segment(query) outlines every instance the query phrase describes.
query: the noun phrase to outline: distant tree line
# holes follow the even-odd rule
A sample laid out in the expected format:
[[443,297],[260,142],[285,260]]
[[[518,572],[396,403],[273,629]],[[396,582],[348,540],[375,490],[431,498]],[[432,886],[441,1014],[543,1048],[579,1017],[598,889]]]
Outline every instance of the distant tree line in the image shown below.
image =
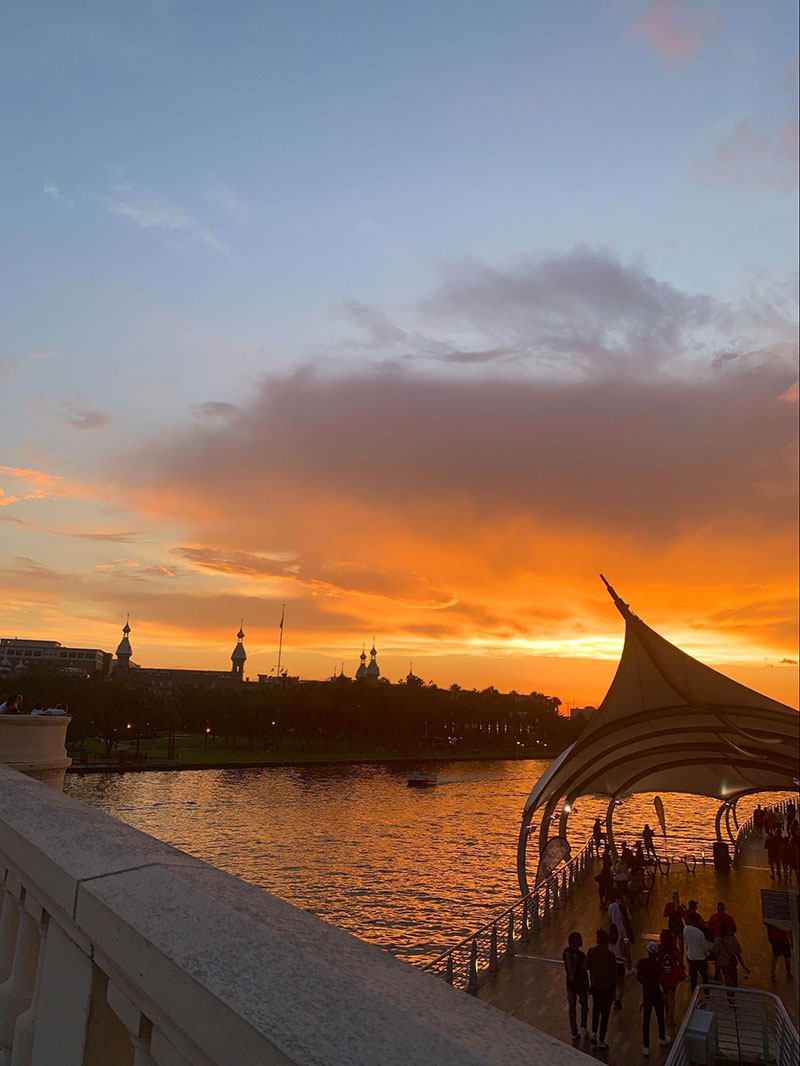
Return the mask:
[[56,667],[44,665],[32,668],[10,686],[24,695],[26,711],[39,699],[46,707],[58,702],[68,703],[73,719],[68,736],[72,745],[92,736],[103,741],[109,754],[121,739],[188,732],[206,733],[234,746],[241,743],[256,749],[270,749],[290,737],[301,742],[332,740],[373,744],[395,750],[429,748],[432,752],[491,751],[562,749],[577,735],[575,724],[558,714],[560,699],[537,692],[502,694],[492,687],[481,690],[465,690],[456,685],[443,689],[415,678],[395,685],[382,680],[375,684],[345,681],[315,682],[238,683],[231,681],[196,683],[149,681],[146,674],[106,680],[63,676]]

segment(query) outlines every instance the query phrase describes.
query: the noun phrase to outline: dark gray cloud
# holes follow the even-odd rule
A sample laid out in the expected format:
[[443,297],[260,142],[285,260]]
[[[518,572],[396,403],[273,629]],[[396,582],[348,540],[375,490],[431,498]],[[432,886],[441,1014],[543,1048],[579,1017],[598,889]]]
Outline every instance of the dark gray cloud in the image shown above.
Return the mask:
[[507,364],[563,375],[642,375],[709,345],[711,334],[731,311],[706,295],[685,293],[666,282],[657,280],[638,264],[623,264],[606,252],[580,247],[569,253],[540,260],[523,260],[507,270],[472,262],[450,268],[438,290],[413,310],[414,329],[402,328],[383,312],[360,304],[350,305],[345,312],[359,334],[354,344],[392,357],[453,364]]
[[156,482],[194,503],[186,514],[212,506],[249,538],[256,523],[264,530],[263,548],[287,543],[279,531],[292,529],[298,519],[344,503],[395,513],[410,521],[467,513],[479,523],[514,514],[662,537],[694,525],[735,521],[739,526],[793,522],[795,419],[792,407],[777,400],[789,382],[782,369],[764,368],[728,376],[685,381],[624,379],[566,383],[491,380],[459,382],[377,372],[366,377],[322,378],[308,372],[265,382],[239,420],[221,427],[186,430],[172,442],[151,447],[139,466]]
[[65,401],[62,405],[68,413],[64,420],[67,425],[76,430],[92,430],[101,429],[111,424],[111,418],[104,413],[78,407]]
[[197,404],[192,407],[192,412],[196,417],[210,419],[218,419],[226,421],[234,421],[240,417],[241,413],[240,408],[236,405],[229,402],[219,401],[208,401],[203,403]]

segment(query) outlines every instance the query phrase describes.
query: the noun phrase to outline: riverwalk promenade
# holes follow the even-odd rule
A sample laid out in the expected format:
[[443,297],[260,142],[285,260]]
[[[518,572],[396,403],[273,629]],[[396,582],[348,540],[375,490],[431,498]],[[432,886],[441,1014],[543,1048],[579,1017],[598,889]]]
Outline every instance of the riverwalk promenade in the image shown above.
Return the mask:
[[[701,913],[707,918],[721,900],[737,922],[737,935],[751,973],[746,979],[740,972],[741,985],[777,993],[796,1027],[798,1022],[797,980],[786,981],[782,960],[776,981],[770,981],[771,950],[761,918],[760,889],[785,886],[770,880],[762,839],[755,835],[743,843],[736,866],[726,873],[719,872],[711,865],[697,865],[692,873],[683,863],[672,863],[666,876],[657,874],[649,904],[632,908],[635,941],[632,954],[634,963],[645,954],[647,940],[657,939],[664,925],[663,908],[673,891],[678,891],[684,903],[696,898]],[[561,954],[571,931],[578,930],[583,934],[584,950],[593,945],[596,928],[608,928],[608,917],[599,904],[595,881],[587,876],[513,956],[482,984],[476,995],[482,1001],[567,1043],[571,1043]],[[642,1061],[641,990],[634,976],[626,977],[622,1011],[612,1011],[607,1038],[609,1051],[596,1051],[585,1037],[573,1045],[612,1066],[625,1066]],[[650,1062],[658,1066],[666,1062],[671,1047],[659,1048],[655,1018],[651,1019]],[[680,1023],[692,997],[688,979],[676,991],[676,1024]]]

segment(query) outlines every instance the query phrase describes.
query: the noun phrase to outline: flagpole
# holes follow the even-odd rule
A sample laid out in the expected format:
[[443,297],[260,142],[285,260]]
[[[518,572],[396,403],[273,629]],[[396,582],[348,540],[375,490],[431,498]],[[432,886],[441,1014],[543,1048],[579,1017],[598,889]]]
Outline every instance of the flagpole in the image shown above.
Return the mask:
[[285,602],[282,606],[282,613],[279,628],[279,646],[277,668],[277,677],[280,678],[281,659],[282,651],[282,645],[285,613]]

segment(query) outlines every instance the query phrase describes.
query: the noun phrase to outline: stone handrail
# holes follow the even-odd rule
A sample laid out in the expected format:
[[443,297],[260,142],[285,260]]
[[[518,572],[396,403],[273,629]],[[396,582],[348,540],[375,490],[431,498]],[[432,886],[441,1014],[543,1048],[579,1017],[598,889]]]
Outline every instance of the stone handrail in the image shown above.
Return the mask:
[[582,1054],[299,909],[34,780],[0,765],[0,874],[3,891],[0,938],[0,1062],[18,1066],[368,1066],[528,1066],[533,1062],[579,1065]]

